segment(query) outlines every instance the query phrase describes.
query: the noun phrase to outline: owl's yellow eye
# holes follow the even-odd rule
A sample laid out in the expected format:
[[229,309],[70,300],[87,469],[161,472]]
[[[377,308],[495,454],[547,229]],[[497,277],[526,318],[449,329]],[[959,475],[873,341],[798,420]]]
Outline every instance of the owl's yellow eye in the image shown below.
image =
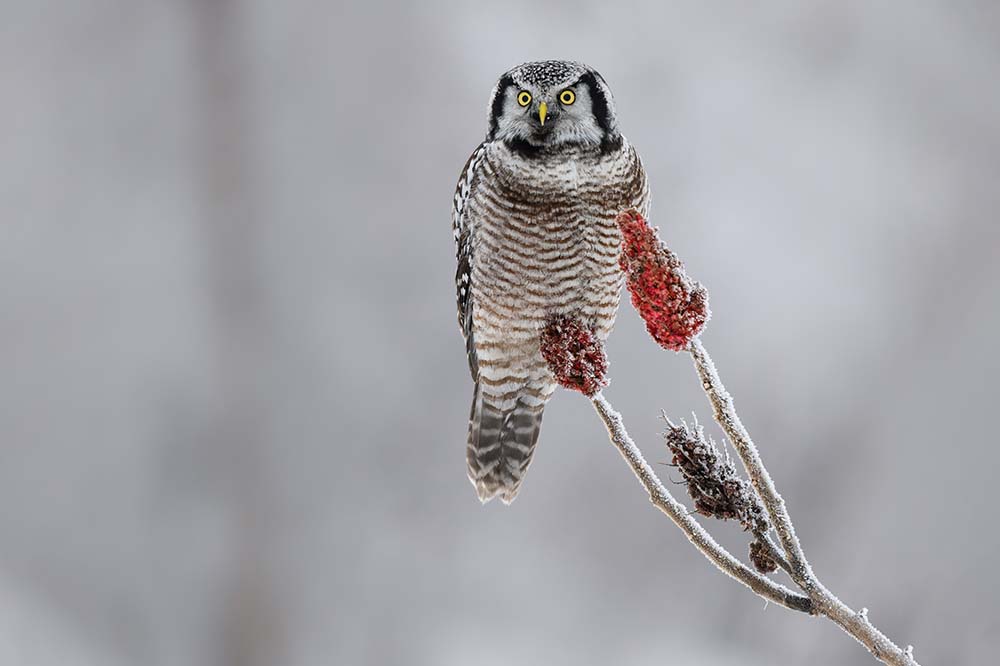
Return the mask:
[[525,107],[532,102],[532,98],[531,94],[526,91],[520,91],[517,97],[518,104],[523,107]]
[[575,101],[575,93],[568,89],[561,92],[559,98],[560,102],[564,105],[572,105]]

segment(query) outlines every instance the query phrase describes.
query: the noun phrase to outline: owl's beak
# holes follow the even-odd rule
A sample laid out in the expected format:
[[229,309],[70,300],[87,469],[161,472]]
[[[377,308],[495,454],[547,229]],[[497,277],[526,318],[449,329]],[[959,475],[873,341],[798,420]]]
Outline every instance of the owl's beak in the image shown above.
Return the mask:
[[540,123],[544,126],[547,115],[547,104],[543,101],[539,106],[538,111]]

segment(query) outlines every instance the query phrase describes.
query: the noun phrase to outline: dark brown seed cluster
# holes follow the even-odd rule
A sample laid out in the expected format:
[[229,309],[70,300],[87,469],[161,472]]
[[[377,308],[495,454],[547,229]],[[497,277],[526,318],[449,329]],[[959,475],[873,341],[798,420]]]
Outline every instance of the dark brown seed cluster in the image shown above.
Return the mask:
[[668,423],[669,427],[665,435],[666,443],[672,454],[672,464],[680,470],[695,508],[701,514],[725,520],[738,520],[746,530],[756,534],[765,534],[770,528],[764,508],[750,484],[738,476],[735,468],[728,456],[723,457],[712,440],[705,437],[701,426],[690,427],[684,423],[680,425]]
[[772,573],[778,569],[778,564],[771,556],[760,541],[754,539],[749,546],[749,558],[756,570],[762,573]]

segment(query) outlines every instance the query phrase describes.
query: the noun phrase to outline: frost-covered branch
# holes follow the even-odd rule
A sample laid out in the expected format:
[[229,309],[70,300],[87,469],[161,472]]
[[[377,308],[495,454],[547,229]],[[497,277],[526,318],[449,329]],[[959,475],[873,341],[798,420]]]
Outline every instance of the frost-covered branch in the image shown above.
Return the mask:
[[790,577],[814,601],[816,612],[828,617],[867,648],[878,659],[884,663],[901,666],[917,666],[910,647],[904,650],[892,642],[867,619],[867,608],[857,613],[842,602],[819,581],[806,559],[783,500],[762,461],[758,451],[736,412],[732,398],[723,385],[712,360],[699,338],[693,338],[689,348],[704,390],[713,408],[715,419],[726,433],[741,459],[754,488],[766,507],[788,560]]

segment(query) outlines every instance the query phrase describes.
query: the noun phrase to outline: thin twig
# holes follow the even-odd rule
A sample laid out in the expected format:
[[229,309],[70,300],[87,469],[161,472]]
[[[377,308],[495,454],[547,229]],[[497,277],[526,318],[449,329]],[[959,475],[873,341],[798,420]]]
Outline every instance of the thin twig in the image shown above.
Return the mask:
[[722,571],[743,584],[762,597],[791,609],[811,614],[813,610],[811,600],[775,582],[751,569],[720,546],[670,493],[656,475],[626,431],[621,417],[599,391],[591,398],[595,409],[606,425],[611,441],[616,446],[648,493],[652,503],[671,519],[687,536],[694,545],[700,551]]
[[761,459],[758,451],[736,412],[732,398],[726,390],[710,357],[698,337],[691,341],[689,348],[704,390],[712,405],[715,418],[726,434],[741,459],[754,488],[766,507],[788,561],[788,572],[792,579],[813,601],[815,612],[826,616],[868,649],[879,661],[894,666],[919,666],[912,654],[912,648],[902,649],[889,639],[868,620],[866,611],[859,613],[854,611],[826,589],[813,572],[805,556],[784,503]]
[[808,584],[814,576],[802,550],[782,498],[778,493],[772,479],[763,464],[756,448],[737,414],[731,397],[725,389],[713,363],[699,338],[694,338],[689,346],[704,390],[712,405],[715,419],[723,429],[743,462],[753,486],[764,503],[792,569],[792,577],[799,585]]

